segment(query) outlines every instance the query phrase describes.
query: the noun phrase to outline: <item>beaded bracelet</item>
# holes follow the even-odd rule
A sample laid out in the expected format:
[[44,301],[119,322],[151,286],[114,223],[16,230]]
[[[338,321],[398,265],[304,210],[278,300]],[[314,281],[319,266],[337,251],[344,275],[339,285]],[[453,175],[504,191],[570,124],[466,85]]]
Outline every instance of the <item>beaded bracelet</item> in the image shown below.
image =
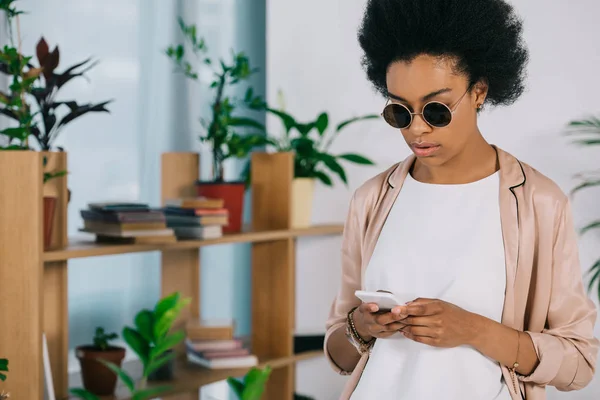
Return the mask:
[[357,307],[355,307],[349,311],[347,315],[346,334],[347,337],[361,355],[370,352],[371,347],[374,342],[375,338],[373,338],[368,342],[363,339],[358,332],[354,323],[353,314]]

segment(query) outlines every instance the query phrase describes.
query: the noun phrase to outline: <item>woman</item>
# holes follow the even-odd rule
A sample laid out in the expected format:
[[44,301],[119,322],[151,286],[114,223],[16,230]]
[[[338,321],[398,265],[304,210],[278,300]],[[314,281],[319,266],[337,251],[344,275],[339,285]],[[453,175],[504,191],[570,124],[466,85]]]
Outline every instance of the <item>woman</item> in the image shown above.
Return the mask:
[[[563,391],[582,389],[594,376],[599,341],[592,335],[597,313],[583,288],[575,233],[568,199],[551,180],[496,146],[487,143],[477,125],[478,111],[485,105],[511,105],[522,93],[528,53],[521,39],[522,26],[512,7],[502,0],[370,0],[359,33],[368,78],[387,100],[382,116],[392,127],[400,130],[413,155],[364,183],[353,195],[343,237],[342,285],[333,304],[327,326],[325,352],[336,372],[352,375],[341,398],[354,400],[389,399],[497,399],[544,399],[547,384]],[[354,291],[388,291],[412,301],[383,312],[373,303],[361,304]]]

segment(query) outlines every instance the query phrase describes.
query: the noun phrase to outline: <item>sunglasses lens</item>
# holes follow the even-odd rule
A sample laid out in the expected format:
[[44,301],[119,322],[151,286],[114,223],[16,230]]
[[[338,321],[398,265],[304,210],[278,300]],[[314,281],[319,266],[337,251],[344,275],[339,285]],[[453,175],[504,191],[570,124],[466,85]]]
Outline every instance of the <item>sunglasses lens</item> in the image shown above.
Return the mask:
[[408,126],[411,121],[411,117],[410,113],[407,108],[401,105],[393,103],[386,106],[383,112],[383,116],[387,123],[393,127],[402,129]]
[[452,114],[449,108],[445,105],[437,102],[433,102],[426,105],[423,111],[423,116],[426,121],[430,124],[435,127],[443,127],[448,126],[452,118]]

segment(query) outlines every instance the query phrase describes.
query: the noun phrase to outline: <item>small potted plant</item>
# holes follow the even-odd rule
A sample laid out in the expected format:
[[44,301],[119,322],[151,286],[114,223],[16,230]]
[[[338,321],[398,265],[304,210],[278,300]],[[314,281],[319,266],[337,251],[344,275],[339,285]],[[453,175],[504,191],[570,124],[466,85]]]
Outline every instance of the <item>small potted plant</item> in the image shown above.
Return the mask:
[[[7,378],[7,376],[5,373],[9,371],[8,366],[8,359],[4,359],[0,358],[0,380],[4,382]],[[8,400],[10,397],[9,393],[8,393],[3,390],[0,393],[0,400]]]
[[187,25],[179,18],[179,26],[186,39],[185,43],[169,47],[166,51],[167,56],[174,62],[178,72],[195,81],[199,79],[199,75],[186,58],[189,48],[194,55],[200,56],[200,61],[206,68],[210,68],[214,77],[210,87],[214,92],[208,119],[200,118],[204,133],[199,140],[210,145],[212,156],[212,180],[195,182],[198,196],[223,199],[225,206],[229,212],[229,224],[222,229],[226,233],[241,231],[245,186],[243,179],[225,180],[224,164],[227,159],[241,159],[246,158],[252,150],[269,143],[264,134],[264,125],[255,120],[238,114],[238,109],[244,107],[248,110],[258,110],[265,104],[260,96],[255,96],[252,87],[248,87],[243,99],[236,99],[227,94],[227,89],[249,79],[258,69],[251,68],[249,58],[242,52],[233,52],[231,60],[227,61],[222,59],[217,62],[206,56],[207,48],[205,40],[197,36],[197,29],[195,25]]
[[125,356],[126,350],[124,347],[110,345],[110,341],[114,340],[119,336],[115,333],[106,333],[103,327],[97,327],[93,339],[93,344],[80,346],[76,347],[76,355],[80,362],[82,379],[84,387],[92,393],[101,396],[113,394],[116,387],[116,375],[100,361],[108,361],[120,367]]
[[[128,389],[133,400],[147,400],[157,397],[171,389],[170,385],[161,385],[148,388],[147,384],[150,376],[162,367],[172,362],[175,356],[173,348],[182,342],[185,336],[184,331],[170,332],[174,323],[182,311],[190,302],[190,298],[181,298],[180,293],[176,292],[159,300],[152,310],[143,309],[135,316],[134,323],[135,327],[124,327],[122,335],[128,345],[138,356],[142,364],[142,378],[137,382],[118,365],[109,361],[100,360],[107,368],[111,370],[116,379],[117,375]],[[69,392],[83,400],[100,400],[96,394],[82,388],[73,388]]]
[[[315,181],[319,181],[329,187],[333,186],[333,180],[331,174],[337,175],[342,182],[347,185],[347,176],[341,161],[362,165],[374,165],[373,161],[364,156],[355,153],[335,154],[331,152],[330,147],[341,132],[348,127],[358,122],[373,119],[378,119],[379,115],[366,115],[352,118],[338,123],[334,129],[329,129],[329,115],[325,112],[320,113],[315,120],[307,122],[299,122],[290,114],[281,109],[265,106],[266,111],[281,120],[283,127],[283,134],[275,136],[267,135],[270,146],[277,152],[294,152],[294,178],[292,186],[292,228],[307,228],[311,222],[313,197]],[[243,174],[247,182],[251,178],[248,164]]]
[[272,370],[269,365],[264,368],[253,367],[241,380],[231,377],[226,378],[229,386],[235,394],[238,400],[260,400],[265,389],[266,383],[270,375]]
[[[54,221],[57,199],[57,197],[52,195],[44,195],[43,200],[43,221],[44,243],[44,250],[50,249],[52,241],[52,234],[54,225]],[[43,182],[44,184],[53,179],[67,175],[67,171],[63,170],[58,171],[44,171],[43,176]],[[47,155],[43,155],[43,166],[45,170],[48,163]]]

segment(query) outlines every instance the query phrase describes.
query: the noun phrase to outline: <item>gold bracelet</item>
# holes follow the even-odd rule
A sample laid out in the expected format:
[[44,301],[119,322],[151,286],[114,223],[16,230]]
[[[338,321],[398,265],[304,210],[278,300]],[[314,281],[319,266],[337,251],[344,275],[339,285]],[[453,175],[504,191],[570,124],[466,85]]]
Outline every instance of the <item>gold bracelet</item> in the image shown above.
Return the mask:
[[518,339],[517,342],[517,353],[515,359],[515,361],[512,368],[515,372],[519,365],[518,360],[519,353],[520,347],[520,331],[517,330]]

